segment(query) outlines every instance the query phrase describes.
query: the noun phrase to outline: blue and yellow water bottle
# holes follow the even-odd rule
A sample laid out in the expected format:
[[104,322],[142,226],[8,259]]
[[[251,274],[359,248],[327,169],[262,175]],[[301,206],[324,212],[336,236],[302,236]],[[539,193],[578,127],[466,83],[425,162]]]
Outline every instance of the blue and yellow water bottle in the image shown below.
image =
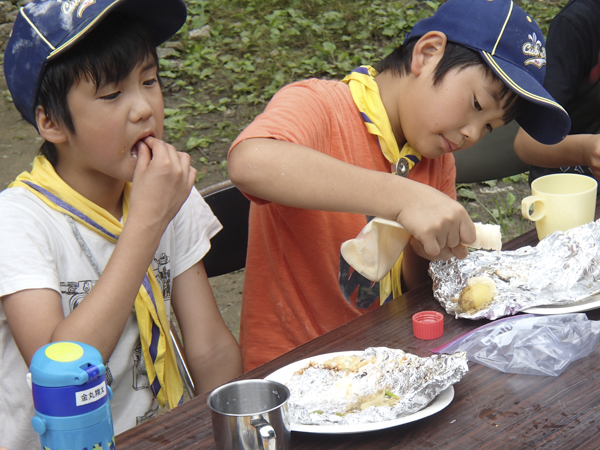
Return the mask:
[[72,342],[57,342],[42,347],[35,353],[30,366],[30,379],[36,416],[32,417],[32,426],[40,436],[42,450],[94,450],[115,449],[113,421],[109,401],[112,397],[112,391],[106,383],[105,369],[100,352],[87,344]]

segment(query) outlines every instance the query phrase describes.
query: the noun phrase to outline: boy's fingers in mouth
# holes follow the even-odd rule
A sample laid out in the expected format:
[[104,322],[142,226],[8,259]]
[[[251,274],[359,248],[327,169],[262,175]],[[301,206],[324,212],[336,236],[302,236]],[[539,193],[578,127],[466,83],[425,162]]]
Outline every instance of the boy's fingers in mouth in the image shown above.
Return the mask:
[[150,155],[152,155],[152,151],[150,147],[146,144],[145,139],[141,139],[134,144],[131,150],[132,157],[136,159],[138,158],[138,156],[139,152],[145,150],[143,149],[147,149],[150,153]]

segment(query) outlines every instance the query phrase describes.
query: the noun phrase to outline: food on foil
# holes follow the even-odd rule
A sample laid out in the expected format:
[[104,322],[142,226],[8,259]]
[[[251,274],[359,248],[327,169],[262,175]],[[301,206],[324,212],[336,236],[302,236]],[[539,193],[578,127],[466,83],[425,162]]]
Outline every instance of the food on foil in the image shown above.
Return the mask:
[[[559,231],[547,236],[535,247],[526,246],[514,251],[491,252],[487,251],[472,251],[464,260],[435,261],[430,264],[429,273],[433,280],[433,294],[447,312],[461,318],[477,319],[486,318],[491,320],[510,315],[535,306],[548,305],[572,305],[600,292],[600,222],[596,221],[564,232]],[[457,302],[471,278],[487,277],[492,280],[496,289],[491,301],[479,303],[479,308],[474,307],[467,309],[468,302]]]
[[501,233],[501,229],[500,225],[492,224],[483,224],[479,222],[474,223],[476,230],[476,241],[468,246],[475,249],[497,250],[495,251],[500,252],[502,247]]
[[310,425],[352,424],[376,422],[395,419],[418,411],[426,406],[438,395],[449,386],[459,381],[468,370],[466,356],[463,351],[452,355],[435,355],[423,358],[405,352],[401,350],[378,347],[347,355],[342,355],[320,362],[311,360],[306,366],[296,371],[286,384],[290,391],[289,409],[292,422]]
[[467,312],[473,310],[480,310],[487,306],[493,301],[494,297],[497,293],[495,282],[489,277],[480,276],[470,278],[467,282],[467,286],[462,290],[457,300],[457,306],[461,312]]

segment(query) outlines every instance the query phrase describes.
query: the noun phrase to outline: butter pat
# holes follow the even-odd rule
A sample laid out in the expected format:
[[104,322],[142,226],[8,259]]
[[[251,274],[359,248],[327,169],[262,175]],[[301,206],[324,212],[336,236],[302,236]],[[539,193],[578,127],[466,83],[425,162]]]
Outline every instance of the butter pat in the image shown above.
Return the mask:
[[500,253],[502,246],[501,233],[501,229],[500,225],[492,224],[484,224],[477,222],[479,223],[474,223],[477,237],[474,243],[467,246],[477,249],[494,250]]

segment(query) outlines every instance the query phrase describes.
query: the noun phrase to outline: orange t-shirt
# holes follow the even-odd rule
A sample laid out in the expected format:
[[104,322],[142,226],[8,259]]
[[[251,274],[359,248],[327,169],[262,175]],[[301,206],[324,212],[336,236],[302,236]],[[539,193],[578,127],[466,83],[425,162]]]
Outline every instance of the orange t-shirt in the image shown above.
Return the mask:
[[[379,305],[379,287],[351,270],[340,256],[340,246],[346,240],[355,238],[367,223],[365,215],[300,209],[268,202],[249,196],[253,202],[250,209],[248,250],[242,308],[240,338],[245,370],[249,370],[272,359],[353,319]],[[265,110],[237,138],[230,149],[243,140],[251,138],[271,138],[300,144],[354,165],[377,171],[390,172],[390,164],[382,154],[377,138],[368,132],[346,84],[333,80],[310,79],[286,86],[275,95]],[[447,154],[434,160],[424,158],[409,172],[409,178],[432,186],[456,199],[454,156]]]

